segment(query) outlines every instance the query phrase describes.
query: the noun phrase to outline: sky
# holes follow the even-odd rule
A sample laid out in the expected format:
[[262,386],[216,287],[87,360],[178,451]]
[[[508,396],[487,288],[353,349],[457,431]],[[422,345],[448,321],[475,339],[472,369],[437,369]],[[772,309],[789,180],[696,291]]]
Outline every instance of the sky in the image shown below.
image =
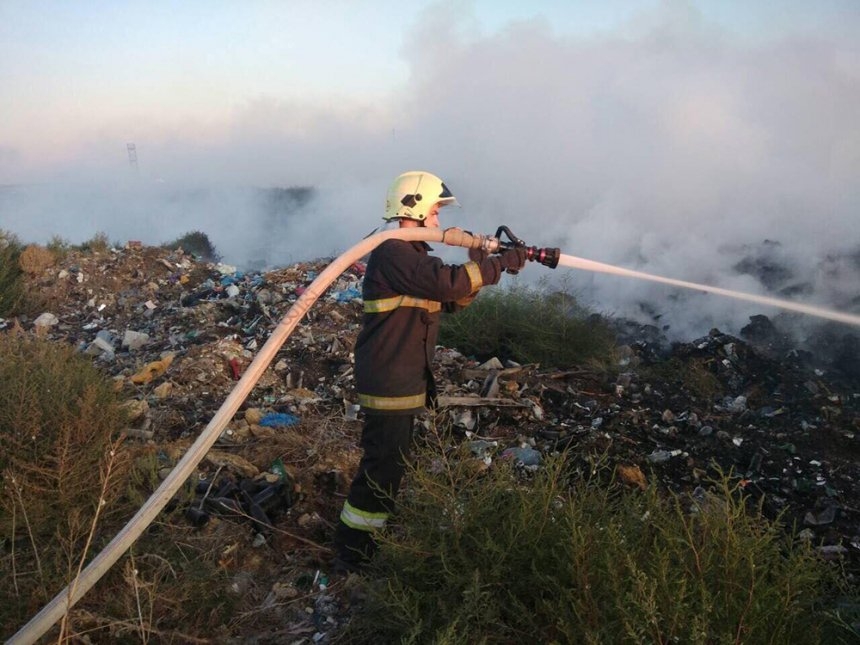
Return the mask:
[[[670,277],[759,293],[775,288],[735,268],[744,258],[789,265],[794,292],[816,304],[856,308],[860,269],[860,193],[860,4],[853,0],[666,0],[540,1],[301,0],[226,2],[97,2],[0,0],[0,187],[0,227],[27,241],[44,242],[55,234],[76,243],[103,231],[111,239],[161,243],[190,230],[205,230],[228,262],[284,263],[342,251],[379,224],[385,190],[396,174],[422,168],[444,177],[463,207],[443,211],[443,224],[492,233],[502,223],[533,245],[561,247],[562,252]],[[613,278],[573,273],[570,286],[607,313],[644,316],[639,302],[649,298],[679,334],[740,326],[752,312],[749,305]],[[318,198],[288,221],[266,219],[252,188],[315,186]],[[537,266],[523,280],[545,278],[547,269]],[[128,143],[136,145],[137,168],[129,164]]]

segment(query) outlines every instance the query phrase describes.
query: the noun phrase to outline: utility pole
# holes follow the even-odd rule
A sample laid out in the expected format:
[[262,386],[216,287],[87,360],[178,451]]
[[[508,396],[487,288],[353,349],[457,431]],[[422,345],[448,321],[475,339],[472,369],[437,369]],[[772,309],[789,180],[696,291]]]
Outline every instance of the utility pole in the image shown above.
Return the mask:
[[128,143],[127,148],[130,166],[136,174],[138,171],[138,163],[137,156],[136,147],[134,143]]

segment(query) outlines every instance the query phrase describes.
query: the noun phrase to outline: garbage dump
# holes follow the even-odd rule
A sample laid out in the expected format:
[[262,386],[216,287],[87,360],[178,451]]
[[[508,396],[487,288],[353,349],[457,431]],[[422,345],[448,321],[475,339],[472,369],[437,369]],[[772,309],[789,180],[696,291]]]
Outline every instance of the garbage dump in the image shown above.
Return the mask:
[[[608,454],[623,482],[642,488],[655,479],[673,491],[695,491],[715,464],[734,475],[771,516],[798,523],[804,537],[826,554],[860,571],[860,383],[854,362],[827,365],[783,339],[767,317],[755,316],[740,338],[716,330],[685,343],[669,343],[655,327],[615,320],[619,341],[617,370],[607,371],[578,366],[561,369],[465,356],[454,348],[438,348],[436,367],[440,396],[437,422],[450,425],[454,437],[468,447],[463,456],[487,467],[503,459],[522,469],[536,469],[552,453]],[[30,278],[29,290],[45,304],[40,316],[17,321],[24,328],[76,346],[111,376],[133,409],[127,438],[152,448],[166,473],[212,417],[278,321],[328,262],[322,258],[259,274],[200,260],[179,250],[132,246],[97,254],[70,253],[62,263]],[[320,641],[343,620],[345,609],[328,592],[318,553],[301,547],[326,543],[359,456],[351,351],[360,326],[363,265],[357,262],[336,281],[290,337],[199,469],[184,515],[195,530],[210,530],[213,520],[239,523],[254,537],[240,549],[270,549],[272,554],[297,552],[288,575],[259,563],[252,573],[265,592],[260,605],[313,589],[317,595],[284,620]]]

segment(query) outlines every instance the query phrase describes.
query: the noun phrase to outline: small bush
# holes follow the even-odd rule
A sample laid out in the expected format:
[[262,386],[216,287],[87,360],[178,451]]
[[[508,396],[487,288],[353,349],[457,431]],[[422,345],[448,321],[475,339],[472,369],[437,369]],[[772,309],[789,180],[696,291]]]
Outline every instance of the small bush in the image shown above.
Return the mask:
[[91,239],[84,242],[75,248],[85,253],[104,254],[109,250],[111,245],[108,236],[103,232],[97,232]]
[[172,242],[163,245],[164,248],[173,249],[177,249],[181,248],[184,252],[190,253],[203,260],[211,262],[219,260],[219,257],[214,246],[211,242],[206,234],[200,231],[193,231],[183,235]]
[[521,363],[538,363],[547,367],[563,367],[590,362],[607,363],[614,348],[614,336],[602,318],[590,314],[566,291],[549,292],[545,289],[514,286],[506,289],[499,288],[483,290],[469,307],[455,314],[443,317],[440,335],[441,342],[466,354],[475,356],[482,360],[495,356],[502,360],[511,359]]
[[122,452],[117,452],[115,437],[125,424],[117,396],[108,380],[72,348],[22,333],[0,333],[0,454],[0,539],[11,547],[2,554],[7,583],[0,594],[0,624],[13,626],[68,582],[84,554],[87,537],[98,512],[103,520],[115,513],[114,502],[124,489],[117,484],[126,467]]
[[42,274],[46,270],[54,265],[56,261],[56,257],[51,251],[44,247],[37,245],[28,245],[21,253],[19,260],[20,267],[26,273],[33,276],[37,276]]
[[723,477],[701,500],[676,496],[663,500],[653,487],[645,491],[626,489],[599,471],[592,479],[573,478],[562,456],[542,467],[527,486],[513,467],[496,464],[483,476],[450,461],[429,471],[418,467],[413,473],[396,522],[384,536],[373,576],[368,578],[366,604],[355,615],[344,639],[349,642],[447,643],[827,643],[850,642],[855,635],[824,609],[829,593],[840,588],[834,569],[814,556],[810,547],[792,539],[780,525],[767,522],[758,511],[747,511],[748,500]]
[[53,255],[56,261],[59,261],[65,258],[71,250],[71,246],[69,242],[61,237],[54,234],[46,246],[46,247]]
[[[31,515],[31,528],[38,534],[50,533],[67,509],[94,502],[100,482],[96,474],[112,439],[123,427],[124,415],[117,395],[110,381],[71,347],[32,337],[26,334],[9,332],[0,335],[0,426],[0,472],[4,472],[3,509],[9,498],[8,476],[15,476],[21,497]],[[7,525],[0,523],[5,533]]]
[[5,317],[18,312],[24,299],[24,275],[19,262],[22,250],[22,246],[15,236],[0,230],[0,317]]

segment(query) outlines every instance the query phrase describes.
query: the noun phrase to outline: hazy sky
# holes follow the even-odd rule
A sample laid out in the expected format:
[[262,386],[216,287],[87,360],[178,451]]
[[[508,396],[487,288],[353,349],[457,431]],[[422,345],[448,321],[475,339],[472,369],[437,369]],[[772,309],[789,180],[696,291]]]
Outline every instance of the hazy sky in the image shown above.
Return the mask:
[[[85,168],[109,169],[125,159],[125,142],[137,143],[141,168],[154,175],[226,176],[258,183],[289,183],[294,177],[280,169],[275,150],[261,158],[247,150],[264,141],[299,139],[311,145],[336,122],[349,140],[363,133],[379,148],[381,133],[396,138],[397,129],[409,130],[418,100],[423,111],[457,105],[490,77],[505,81],[505,66],[513,65],[508,101],[493,108],[513,112],[528,102],[527,89],[515,86],[526,67],[536,83],[571,84],[588,71],[558,59],[557,48],[569,56],[606,42],[600,71],[609,85],[620,80],[605,57],[617,56],[616,64],[625,63],[622,50],[654,28],[653,39],[664,30],[666,55],[682,33],[700,55],[706,47],[750,46],[793,38],[843,42],[846,48],[859,37],[858,2],[792,0],[659,2],[654,0],[550,1],[477,0],[432,2],[417,0],[287,0],[267,2],[0,0],[0,184],[77,177]],[[227,152],[234,143],[259,162],[253,166]],[[559,108],[540,104],[555,97],[532,94],[531,111]],[[200,157],[197,169],[174,167],[185,156]],[[494,46],[499,48],[499,58],[481,53]],[[437,74],[450,65],[450,83]],[[320,171],[307,170],[308,180],[319,180]],[[479,110],[489,107],[475,96]],[[548,78],[567,68],[569,74]]]
[[[855,0],[701,0],[505,1],[284,0],[280,2],[53,2],[0,0],[0,184],[27,186],[17,199],[0,205],[0,226],[39,242],[56,233],[76,241],[103,230],[113,239],[139,237],[154,244],[199,227],[236,262],[268,245],[267,257],[283,260],[343,249],[378,224],[385,187],[399,171],[424,168],[441,174],[464,206],[442,222],[490,232],[503,222],[531,243],[561,247],[567,253],[675,277],[759,292],[762,284],[729,268],[765,238],[781,242],[775,253],[816,284],[821,301],[843,302],[858,291],[843,267],[822,279],[822,262],[860,249],[860,3]],[[314,185],[321,189],[318,204],[300,220],[263,233],[248,196],[229,187]],[[608,307],[623,310],[628,298],[666,297],[666,288],[576,275]],[[195,205],[166,197],[157,188],[194,185],[214,189]],[[714,315],[737,321],[749,311],[722,302]],[[128,142],[136,144],[139,170],[130,184]]]

